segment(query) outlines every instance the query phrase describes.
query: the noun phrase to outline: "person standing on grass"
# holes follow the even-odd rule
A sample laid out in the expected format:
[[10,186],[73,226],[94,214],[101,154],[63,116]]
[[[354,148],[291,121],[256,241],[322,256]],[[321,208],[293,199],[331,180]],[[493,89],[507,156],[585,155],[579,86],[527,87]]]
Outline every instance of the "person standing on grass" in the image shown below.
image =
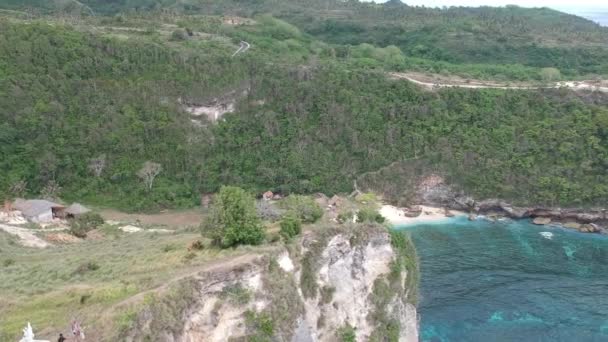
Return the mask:
[[72,323],[72,334],[74,335],[75,339],[75,341],[81,341],[85,339],[84,333],[78,321],[74,319]]
[[66,340],[66,339],[63,335],[61,332],[57,341],[58,342],[65,342]]

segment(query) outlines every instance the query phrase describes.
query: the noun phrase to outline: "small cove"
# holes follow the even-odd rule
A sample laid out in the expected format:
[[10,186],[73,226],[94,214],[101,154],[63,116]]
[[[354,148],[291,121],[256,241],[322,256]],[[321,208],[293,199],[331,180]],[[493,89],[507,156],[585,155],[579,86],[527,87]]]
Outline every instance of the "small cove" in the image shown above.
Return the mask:
[[421,275],[419,312],[421,316],[420,335],[422,341],[608,341],[608,237],[592,234],[584,234],[554,227],[538,227],[525,220],[517,221],[506,220],[493,223],[485,220],[469,221],[463,216],[446,221],[397,227],[410,233],[415,243],[420,259]]

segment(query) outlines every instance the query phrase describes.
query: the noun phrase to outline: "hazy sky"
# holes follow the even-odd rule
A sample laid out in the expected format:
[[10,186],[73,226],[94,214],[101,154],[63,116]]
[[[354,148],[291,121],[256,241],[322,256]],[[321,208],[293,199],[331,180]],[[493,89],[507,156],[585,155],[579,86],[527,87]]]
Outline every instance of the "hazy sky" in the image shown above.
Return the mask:
[[[524,7],[549,7],[559,9],[583,10],[592,8],[595,9],[608,9],[608,1],[604,0],[543,0],[532,1],[526,0],[401,0],[408,5],[423,5],[429,7],[454,6],[481,6],[485,5],[490,6],[503,6],[509,4],[518,5]],[[384,2],[387,0],[376,0],[376,2]],[[367,2],[371,0],[363,0]]]

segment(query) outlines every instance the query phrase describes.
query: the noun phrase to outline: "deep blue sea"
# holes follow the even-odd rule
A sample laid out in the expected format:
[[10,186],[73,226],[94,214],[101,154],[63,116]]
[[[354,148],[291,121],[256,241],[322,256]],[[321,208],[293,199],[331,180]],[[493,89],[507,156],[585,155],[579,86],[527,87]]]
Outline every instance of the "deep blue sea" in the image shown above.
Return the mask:
[[[482,220],[471,222],[462,216],[441,224],[419,225],[400,228],[411,232],[421,261],[421,299],[419,305],[422,341],[475,341],[552,341],[608,341],[608,237],[592,234],[584,234],[559,228],[539,227],[525,221],[509,221],[494,223]],[[549,239],[542,232],[549,232],[554,235]]]

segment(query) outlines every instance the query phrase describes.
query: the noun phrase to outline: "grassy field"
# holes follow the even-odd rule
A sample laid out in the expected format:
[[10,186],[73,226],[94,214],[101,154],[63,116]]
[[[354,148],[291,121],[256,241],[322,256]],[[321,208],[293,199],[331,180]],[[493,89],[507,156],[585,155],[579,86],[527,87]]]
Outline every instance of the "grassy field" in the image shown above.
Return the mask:
[[[104,238],[90,241],[86,240],[72,244],[59,245],[45,249],[34,249],[21,247],[12,236],[0,232],[0,341],[14,340],[29,320],[40,337],[52,337],[59,333],[57,327],[66,327],[62,331],[67,332],[70,320],[75,317],[82,321],[85,327],[94,323],[99,328],[98,321],[100,313],[104,313],[114,305],[141,292],[156,288],[171,281],[195,272],[210,261],[246,253],[251,249],[246,247],[226,250],[210,249],[195,252],[187,251],[187,245],[192,241],[200,238],[198,231],[179,231],[168,234],[146,233],[126,234],[106,227],[102,232]],[[115,313],[107,312],[108,318]]]
[[[276,250],[277,246],[284,246],[279,236],[279,217],[290,210],[306,216],[316,205],[322,216],[317,222],[303,226],[304,230],[324,231],[335,224],[335,220],[352,221],[353,214],[363,208],[377,208],[379,199],[367,193],[354,199],[342,198],[338,209],[328,209],[329,198],[313,200],[302,196],[301,201],[268,202],[257,209],[265,228],[266,240],[261,246],[241,246],[236,248],[222,249],[210,246],[210,240],[203,238],[196,223],[203,222],[207,214],[205,210],[175,210],[152,214],[127,214],[112,210],[98,210],[108,222],[82,240],[71,243],[56,243],[51,247],[43,249],[26,248],[20,245],[16,237],[0,231],[0,341],[17,340],[24,326],[30,321],[39,338],[53,339],[61,332],[68,333],[71,319],[78,318],[91,340],[105,340],[130,327],[139,309],[147,304],[153,303],[181,280],[214,267],[228,267],[242,259]],[[133,224],[144,230],[130,235],[117,228],[126,224]],[[205,246],[198,251],[188,247],[197,239]],[[30,229],[44,239],[47,233],[38,227]],[[147,229],[160,229],[165,232],[152,232]]]

